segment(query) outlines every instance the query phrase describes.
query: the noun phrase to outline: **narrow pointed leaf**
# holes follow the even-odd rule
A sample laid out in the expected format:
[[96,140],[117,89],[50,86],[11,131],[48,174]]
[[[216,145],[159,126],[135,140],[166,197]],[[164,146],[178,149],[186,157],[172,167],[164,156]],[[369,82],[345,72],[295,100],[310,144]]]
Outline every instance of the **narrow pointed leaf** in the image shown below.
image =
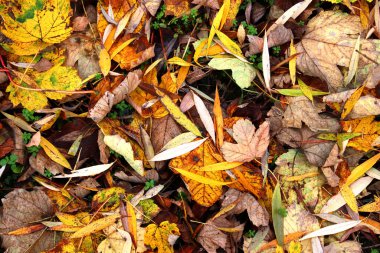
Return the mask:
[[161,161],[168,160],[173,158],[184,154],[193,150],[201,145],[207,138],[204,138],[204,139],[180,145],[174,148],[168,149],[160,153],[155,155],[151,160],[152,161]]
[[177,171],[182,175],[200,183],[215,186],[221,186],[230,184],[235,182],[224,182],[215,180],[190,172],[189,171],[177,168],[173,168]]

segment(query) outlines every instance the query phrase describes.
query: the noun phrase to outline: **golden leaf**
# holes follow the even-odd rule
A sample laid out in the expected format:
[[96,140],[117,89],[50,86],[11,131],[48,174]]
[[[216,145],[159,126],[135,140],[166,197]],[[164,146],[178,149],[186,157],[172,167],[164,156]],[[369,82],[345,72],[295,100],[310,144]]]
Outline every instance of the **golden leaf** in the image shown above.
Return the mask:
[[358,206],[355,195],[354,194],[350,188],[347,184],[343,184],[340,188],[340,192],[342,196],[346,202],[347,204],[353,211],[357,213],[358,211]]
[[104,211],[104,212],[113,210],[120,206],[120,200],[119,196],[120,194],[125,195],[125,191],[123,188],[119,187],[110,187],[112,188],[105,189],[100,191],[95,194],[92,200],[92,208],[93,210],[97,210]]
[[[213,164],[223,161],[222,157],[218,154],[211,140],[206,140],[203,144],[196,149],[188,153],[181,156],[175,158],[171,160],[169,164],[170,168],[181,169],[198,175],[204,177],[217,181],[221,182],[225,180],[223,180],[222,171],[201,171],[198,169],[209,165]],[[207,207],[212,205],[219,199],[222,194],[222,186],[218,185],[212,186],[214,185],[205,184],[191,179],[185,176],[181,175],[182,178],[187,185],[193,200],[199,204]]]
[[74,233],[70,238],[80,238],[91,234],[106,228],[114,224],[116,221],[120,216],[121,215],[117,213],[97,220],[85,226]]
[[[12,48],[15,54],[22,55],[34,54],[45,48],[51,44],[58,43],[66,39],[70,34],[72,29],[68,27],[70,20],[71,9],[69,0],[39,0],[34,3],[23,1],[20,3],[22,11],[20,11],[14,6],[10,8],[6,8],[1,11],[0,14],[3,20],[2,33],[11,40],[17,46]],[[25,49],[25,51],[19,49]]]
[[179,236],[180,234],[179,230],[176,224],[174,223],[170,223],[167,221],[163,221],[159,226],[159,227],[155,224],[151,224],[146,227],[146,232],[144,238],[144,243],[152,248],[153,250],[157,248],[158,249],[158,253],[165,253],[174,252],[173,247],[170,245],[169,240],[169,235],[174,235]]
[[380,124],[378,121],[374,121],[376,116],[368,116],[368,117],[341,122],[342,127],[345,132],[356,133],[360,134],[360,136],[355,137],[350,140],[347,146],[352,147],[358,150],[366,152],[373,149],[373,145],[375,141],[380,135]]
[[109,54],[105,48],[102,48],[99,54],[99,65],[101,69],[103,76],[107,76],[111,68],[111,58]]
[[359,165],[354,169],[351,172],[351,173],[346,180],[345,184],[349,186],[363,175],[370,169],[372,168],[372,166],[376,164],[376,163],[380,158],[380,152],[369,159]]
[[359,208],[359,211],[362,212],[380,212],[380,198],[376,196],[375,195],[375,199],[374,202],[369,203],[364,205]]
[[220,30],[223,26],[226,21],[227,17],[230,7],[230,0],[225,0],[223,4],[216,15],[214,19],[211,27],[210,32],[208,39],[207,45],[207,49],[209,49],[210,46],[214,36],[215,36],[216,30]]
[[356,103],[359,99],[365,87],[365,85],[363,85],[355,90],[354,92],[348,99],[344,105],[343,109],[342,110],[341,119],[347,118],[346,117],[351,111],[354,107]]
[[65,167],[66,168],[71,169],[71,165],[69,163],[66,159],[56,147],[46,139],[43,137],[41,137],[40,144],[40,145],[43,149],[49,158],[53,160],[55,162]]
[[[296,59],[294,56],[289,62],[289,67],[290,77],[293,85],[295,84],[296,78]],[[289,52],[290,56],[292,56],[296,54],[297,52],[295,48],[293,43],[293,39],[292,38],[291,43],[289,48]]]

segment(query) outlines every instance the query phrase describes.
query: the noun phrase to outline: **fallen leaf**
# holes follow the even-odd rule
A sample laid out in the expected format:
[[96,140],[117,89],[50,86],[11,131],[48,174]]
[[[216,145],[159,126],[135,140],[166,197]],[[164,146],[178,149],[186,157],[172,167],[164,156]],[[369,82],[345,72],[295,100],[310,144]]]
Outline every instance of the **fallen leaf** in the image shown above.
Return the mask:
[[215,128],[214,123],[210,114],[207,108],[204,103],[199,96],[192,92],[192,93],[194,100],[195,106],[197,110],[203,124],[210,136],[214,143],[215,143]]
[[46,139],[43,137],[41,137],[40,144],[40,145],[43,149],[47,155],[50,159],[66,168],[71,169],[71,165],[69,163],[66,159],[56,147]]
[[8,49],[14,53],[21,55],[31,55],[36,54],[51,44],[58,43],[64,40],[70,35],[72,28],[69,28],[71,9],[69,0],[52,0],[41,2],[32,9],[29,2],[18,3],[22,6],[13,8],[2,8],[0,14],[3,20],[2,27],[2,33],[7,37],[14,42],[8,45]]
[[340,186],[340,193],[341,195],[344,199],[350,209],[356,213],[358,213],[358,204],[356,200],[355,196],[353,192],[348,186],[347,184],[344,184]]
[[65,178],[82,177],[93,176],[102,173],[112,167],[113,163],[109,163],[111,164],[105,164],[97,165],[81,169],[76,170],[69,174],[54,176],[54,178]]
[[372,168],[372,166],[376,164],[376,163],[380,158],[380,153],[378,153],[356,167],[352,170],[350,175],[348,177],[345,182],[346,185],[350,185],[354,182],[356,181],[362,176],[370,169]]
[[254,125],[248,120],[239,120],[233,127],[233,137],[237,143],[236,144],[225,142],[221,148],[224,158],[228,161],[248,162],[252,160],[263,156],[269,144],[269,123],[265,122],[261,124],[257,131],[256,130]]
[[362,252],[362,248],[360,243],[356,241],[346,241],[342,242],[336,241],[337,242],[333,242],[328,245],[324,247],[323,251],[327,253],[340,253],[347,252],[354,253],[358,253]]
[[272,202],[272,216],[274,229],[278,245],[283,246],[284,244],[284,217],[281,212],[284,208],[282,204],[282,201],[280,189],[280,184],[279,186],[278,182],[273,193]]
[[351,221],[340,223],[341,224],[332,225],[322,228],[306,235],[300,239],[300,241],[311,238],[321,236],[335,234],[349,229],[357,225],[362,222],[360,220],[358,221]]
[[118,135],[106,135],[104,138],[104,143],[113,150],[118,153],[121,154],[131,167],[138,173],[143,176],[144,174],[144,170],[143,161],[139,160],[135,160],[134,156],[134,152],[132,148],[131,143],[127,142],[121,137]]
[[99,54],[99,65],[101,70],[104,77],[107,76],[111,68],[111,58],[108,52],[105,48],[102,48]]
[[270,68],[271,68],[270,63],[268,41],[267,37],[267,33],[266,30],[264,34],[263,47],[262,58],[263,72],[264,80],[266,89],[269,91],[271,90],[270,81],[271,77],[271,73]]
[[[180,169],[185,170],[194,174],[211,179],[217,181],[223,182],[222,171],[214,171],[210,172],[206,171],[199,171],[198,169],[208,165],[216,163],[222,161],[222,157],[218,154],[215,148],[210,140],[206,140],[203,144],[196,149],[188,153],[175,158],[170,161],[169,167],[174,169]],[[187,185],[193,200],[202,205],[207,207],[213,205],[219,198],[222,194],[222,187],[203,184],[188,178],[185,176],[181,176]]]
[[368,117],[341,122],[342,127],[345,132],[356,133],[361,134],[358,136],[350,139],[347,146],[349,147],[353,147],[354,149],[366,152],[372,149],[374,145],[376,140],[380,134],[380,125],[378,121],[374,121],[375,116],[368,116]]
[[207,64],[211,67],[218,70],[225,70],[229,69],[232,70],[232,76],[236,83],[237,84],[242,88],[247,88],[251,86],[251,82],[252,82],[256,75],[256,71],[254,67],[251,66],[251,64],[244,62],[239,59],[235,58],[214,58]]
[[358,88],[357,88],[347,100],[342,110],[341,119],[345,119],[350,112],[351,112],[358,100],[359,100],[362,93],[365,87],[366,86],[362,86]]
[[175,252],[172,245],[169,241],[169,236],[173,235],[178,237],[180,234],[179,230],[176,224],[172,223],[169,223],[168,221],[164,221],[158,226],[155,224],[151,224],[146,227],[146,231],[144,239],[144,244],[150,246],[153,250],[157,248],[159,253]]
[[227,1],[223,1],[223,3],[217,14],[215,16],[211,26],[210,32],[207,43],[207,52],[210,47],[216,32],[216,30],[220,30],[224,25],[227,19],[227,17],[230,7],[230,0],[225,0]]
[[114,224],[120,216],[120,214],[112,214],[112,215],[102,218],[92,222],[80,229],[70,236],[70,238],[79,238],[84,237],[108,227]]
[[151,160],[152,161],[159,161],[168,160],[182,155],[192,151],[193,150],[197,148],[204,143],[207,139],[208,138],[205,138],[200,140],[183,144],[180,145],[170,149],[167,149],[155,155]]
[[17,189],[7,194],[2,200],[2,204],[3,211],[0,220],[0,229],[2,241],[2,247],[3,247],[10,252],[22,252],[29,251],[35,253],[50,249],[55,246],[54,234],[60,236],[60,234],[44,230],[35,232],[28,234],[15,236],[13,235],[7,235],[6,233],[19,228],[23,227],[40,220],[54,215],[53,205],[49,198],[43,191],[39,190],[27,191],[23,189]]
[[[303,53],[297,59],[297,68],[305,74],[318,77],[327,82],[331,91],[335,91],[339,88],[343,86],[343,76],[338,66],[349,68],[351,56],[355,47],[357,37],[362,31],[360,20],[358,16],[346,14],[341,12],[329,11],[320,12],[315,18],[311,19],[306,27],[306,32],[300,43],[296,44],[297,53]],[[374,58],[376,62],[380,53],[376,48],[374,40],[361,39],[361,46],[359,64],[356,82],[363,79],[360,72],[362,68],[371,68],[374,64],[365,57]]]
[[362,212],[379,212],[380,210],[380,198],[376,196],[375,195],[374,202],[368,203],[359,207],[359,211]]
[[[329,213],[334,211],[346,204],[345,200],[344,199],[340,193],[337,193],[339,194],[332,196],[329,200],[322,208],[320,212],[321,213]],[[373,178],[371,177],[362,177],[350,185],[350,187],[355,196],[356,196],[365,189],[372,182]]]
[[197,138],[197,136],[190,132],[185,132],[175,137],[166,143],[161,149],[161,151],[167,150],[170,149],[180,146],[180,145],[192,142],[193,140]]
[[331,132],[336,132],[340,128],[339,124],[337,120],[333,118],[321,117],[323,116],[318,113],[322,111],[307,98],[303,96],[298,97],[293,97],[287,98],[289,104],[286,109],[284,113],[284,117],[282,121],[284,127],[302,128],[302,122],[306,124],[312,131],[316,131],[321,130]]

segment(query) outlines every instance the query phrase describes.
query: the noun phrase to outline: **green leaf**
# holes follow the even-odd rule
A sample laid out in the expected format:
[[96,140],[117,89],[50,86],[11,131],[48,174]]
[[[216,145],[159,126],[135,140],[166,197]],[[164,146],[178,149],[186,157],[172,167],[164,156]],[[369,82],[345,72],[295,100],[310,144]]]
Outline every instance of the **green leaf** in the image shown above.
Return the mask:
[[250,64],[242,61],[236,58],[214,58],[207,64],[211,67],[218,70],[229,70],[229,68],[232,72],[232,76],[236,83],[242,88],[247,88],[252,85],[251,84],[256,75],[256,71],[254,67]]
[[277,184],[273,192],[272,205],[272,211],[273,225],[278,244],[278,245],[283,246],[284,244],[284,220],[283,211],[284,209],[282,205],[282,201],[280,187],[278,183]]

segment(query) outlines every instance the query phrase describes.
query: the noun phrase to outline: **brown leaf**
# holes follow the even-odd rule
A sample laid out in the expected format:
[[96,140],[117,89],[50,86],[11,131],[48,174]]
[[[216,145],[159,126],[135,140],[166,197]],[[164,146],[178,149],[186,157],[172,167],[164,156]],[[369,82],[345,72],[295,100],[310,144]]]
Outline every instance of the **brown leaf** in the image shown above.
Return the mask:
[[189,0],[164,0],[165,5],[166,7],[165,12],[165,16],[171,16],[180,17],[186,13],[190,11],[190,7]]
[[218,10],[220,8],[220,4],[219,4],[218,0],[193,0],[192,3],[193,4],[199,4],[203,6],[209,7],[215,10]]
[[98,85],[102,92],[100,95],[93,97],[90,107],[88,117],[92,119],[96,122],[100,122],[111,110],[113,106],[117,104],[126,98],[129,93],[136,89],[141,82],[142,74],[142,70],[136,70],[128,73],[124,80],[120,81],[120,78],[115,78],[117,79],[113,82],[117,85],[111,85],[109,79],[105,79]]
[[[180,128],[173,118],[169,115],[164,116],[166,117],[160,118],[153,118],[152,123],[151,134],[152,132],[151,139],[154,150],[156,154],[160,151],[162,147],[172,139],[180,134],[181,134],[181,132]],[[156,168],[161,169],[165,166],[166,162],[156,162]]]
[[324,248],[323,252],[328,253],[359,253],[363,252],[362,249],[361,245],[359,242],[355,241],[345,241],[343,242],[335,241],[324,247]]
[[55,175],[64,173],[64,167],[50,159],[43,150],[40,150],[36,156],[33,156],[33,155],[29,157],[29,163],[32,168],[36,171],[42,175],[44,175],[45,171],[46,170],[50,171],[53,175]]
[[89,23],[89,21],[87,17],[85,16],[81,16],[74,18],[73,23],[73,31],[83,31],[85,30]]
[[[212,221],[210,220],[204,225],[202,229],[198,235],[197,240],[204,248],[207,252],[212,253],[216,253],[218,248],[222,248],[228,252],[235,252],[230,248],[235,246],[230,244],[241,238],[243,232],[225,233],[217,228],[232,228],[236,227],[241,224],[234,220],[228,220],[225,216],[221,216]],[[235,236],[235,240],[234,239]],[[232,242],[231,241],[232,238]]]
[[[302,54],[297,59],[297,68],[305,74],[318,77],[327,82],[330,90],[334,91],[343,86],[343,75],[337,66],[349,67],[350,61],[355,45],[357,38],[363,30],[358,16],[354,15],[348,15],[342,12],[330,11],[325,11],[310,20],[306,28],[306,32],[299,44],[295,45],[297,52]],[[371,68],[375,65],[368,58],[379,61],[380,52],[377,48],[375,41],[362,39],[361,46],[359,64],[356,82],[361,83],[364,79],[369,68]],[[365,72],[362,68],[366,68]]]
[[336,132],[340,128],[339,123],[336,119],[332,118],[324,117],[318,113],[322,111],[307,98],[303,96],[297,97],[287,97],[289,104],[284,113],[284,117],[282,121],[284,127],[302,128],[302,122],[306,124],[312,131],[316,131],[321,130],[331,132]]
[[234,189],[230,189],[225,193],[225,197],[222,203],[222,207],[225,207],[237,201],[237,205],[226,214],[239,214],[245,211],[247,211],[249,218],[254,226],[268,226],[269,222],[269,214],[266,209],[262,207],[259,203],[251,194],[247,193],[242,193]]
[[[286,43],[293,39],[293,34],[291,30],[286,28],[282,25],[280,25],[272,31],[268,36],[268,47],[278,46]],[[263,38],[261,38],[257,36],[248,35],[249,45],[249,50],[246,54],[246,56],[249,56],[255,54],[261,53],[263,50],[263,42],[264,42]]]
[[43,230],[24,235],[14,236],[5,235],[3,234],[16,229],[30,225],[30,223],[42,220],[44,218],[51,217],[54,213],[52,204],[47,195],[42,190],[34,190],[29,192],[23,189],[17,189],[8,194],[2,199],[3,207],[3,212],[0,219],[0,230],[2,241],[2,246],[9,252],[27,252],[38,253],[51,248],[55,245],[56,240],[59,239],[60,235],[54,232]]
[[269,123],[265,122],[260,125],[259,129],[255,132],[255,126],[248,120],[239,120],[233,127],[233,137],[237,143],[237,144],[226,142],[225,141],[221,149],[221,150],[225,159],[228,161],[233,161],[248,162],[252,160],[257,157],[262,157],[266,150],[269,144]]

